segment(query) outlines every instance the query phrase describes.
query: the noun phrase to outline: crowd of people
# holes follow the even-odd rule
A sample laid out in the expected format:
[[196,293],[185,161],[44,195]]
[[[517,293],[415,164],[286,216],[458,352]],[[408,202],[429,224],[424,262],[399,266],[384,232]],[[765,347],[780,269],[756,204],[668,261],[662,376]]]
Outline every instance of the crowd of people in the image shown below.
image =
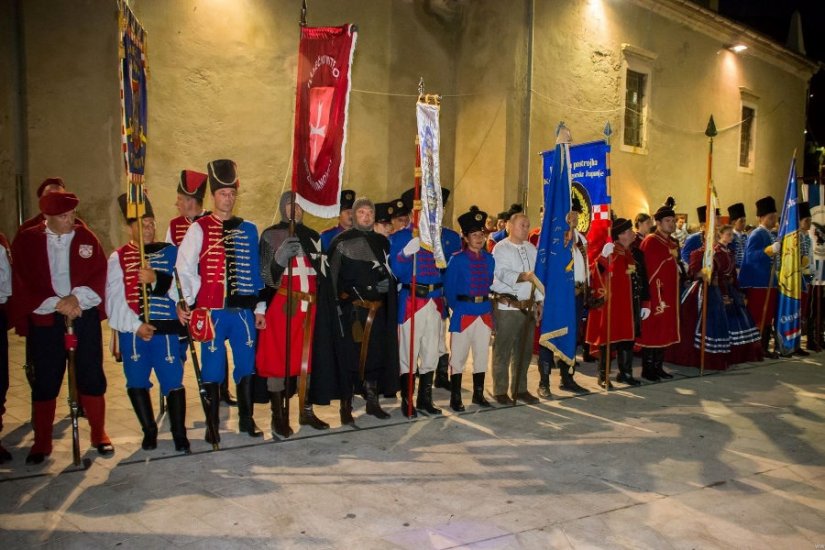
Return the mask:
[[[0,430],[8,384],[8,329],[26,338],[27,375],[31,388],[34,440],[25,462],[39,465],[51,454],[56,402],[66,371],[65,335],[75,333],[77,400],[90,427],[92,445],[103,457],[115,451],[105,427],[102,319],[109,319],[116,357],[123,363],[128,395],[143,433],[142,449],[157,448],[158,429],[150,390],[153,371],[167,408],[175,451],[189,454],[183,376],[189,350],[199,358],[198,381],[203,398],[207,442],[219,444],[219,405],[229,397],[221,388],[231,374],[235,384],[239,430],[254,438],[264,435],[253,419],[254,403],[269,403],[272,435],[286,438],[294,433],[289,418],[289,399],[299,396],[298,424],[321,430],[330,428],[312,409],[338,400],[341,425],[353,425],[353,395],[363,396],[367,415],[389,418],[380,401],[400,397],[401,414],[409,418],[443,413],[433,398],[433,386],[447,390],[452,411],[465,411],[461,388],[465,371],[472,376],[472,406],[492,407],[485,392],[489,364],[493,402],[504,405],[551,398],[550,370],[559,367],[561,390],[578,393],[587,391],[574,380],[575,365],[538,345],[539,396],[529,392],[527,377],[546,297],[535,273],[540,234],[517,203],[494,218],[474,206],[457,217],[460,233],[444,226],[440,243],[447,265],[440,265],[439,252],[423,244],[412,221],[420,207],[413,188],[393,200],[377,203],[343,189],[337,226],[318,234],[303,223],[303,210],[290,190],[278,199],[279,222],[263,230],[234,214],[240,180],[235,162],[223,159],[209,162],[206,173],[182,170],[177,186],[178,217],[170,220],[164,241],[157,241],[157,222],[149,199],[118,197],[130,240],[106,257],[98,238],[75,214],[80,201],[59,178],[47,178],[37,190],[40,213],[20,227],[11,244],[0,234]],[[598,250],[588,250],[587,238],[577,230],[582,205],[572,197],[565,243],[572,256],[582,361],[598,360],[598,385],[612,389],[608,366],[615,355],[618,383],[640,386],[632,368],[635,354],[641,354],[641,377],[650,382],[672,377],[663,362],[697,366],[714,369],[777,355],[769,346],[776,307],[776,276],[781,247],[776,241],[776,202],[769,196],[756,202],[757,227],[746,235],[744,204],[728,207],[729,224],[717,223],[712,244],[699,231],[681,240],[672,198],[654,213],[612,220],[610,240]],[[803,261],[803,317],[807,317],[811,279],[810,210],[799,204]],[[808,349],[821,350],[821,330],[808,322]],[[713,271],[702,270],[705,246],[712,247]],[[707,300],[707,323],[701,323],[702,300]],[[11,454],[0,446],[0,462],[11,460]],[[208,188],[213,209],[203,208]],[[702,206],[697,213],[703,224],[707,213]],[[446,204],[450,190],[441,189]]]

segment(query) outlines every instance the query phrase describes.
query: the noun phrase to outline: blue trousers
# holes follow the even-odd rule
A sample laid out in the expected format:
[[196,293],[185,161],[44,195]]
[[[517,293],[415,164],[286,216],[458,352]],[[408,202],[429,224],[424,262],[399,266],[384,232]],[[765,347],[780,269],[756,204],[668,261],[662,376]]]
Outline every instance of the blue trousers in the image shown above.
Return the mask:
[[225,380],[226,350],[226,342],[228,339],[233,355],[233,379],[236,384],[243,378],[254,373],[255,357],[255,346],[257,334],[253,311],[246,309],[216,309],[211,311],[211,317],[215,332],[214,340],[201,343],[202,379],[204,383],[221,383]]
[[119,332],[118,334],[127,388],[140,388],[147,389],[151,388],[150,374],[153,369],[161,387],[161,392],[165,397],[171,391],[182,387],[183,365],[180,356],[179,337],[175,334],[157,334],[148,342],[138,337],[133,333],[127,333]]

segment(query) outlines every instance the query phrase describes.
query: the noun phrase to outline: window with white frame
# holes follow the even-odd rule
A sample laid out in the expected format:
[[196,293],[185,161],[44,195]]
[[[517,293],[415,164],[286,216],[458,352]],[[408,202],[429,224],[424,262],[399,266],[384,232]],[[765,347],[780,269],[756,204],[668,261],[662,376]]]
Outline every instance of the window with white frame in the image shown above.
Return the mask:
[[637,153],[647,153],[648,116],[651,96],[651,80],[653,64],[656,58],[655,53],[624,43],[622,47],[624,60],[622,80],[624,95],[623,107],[622,150]]

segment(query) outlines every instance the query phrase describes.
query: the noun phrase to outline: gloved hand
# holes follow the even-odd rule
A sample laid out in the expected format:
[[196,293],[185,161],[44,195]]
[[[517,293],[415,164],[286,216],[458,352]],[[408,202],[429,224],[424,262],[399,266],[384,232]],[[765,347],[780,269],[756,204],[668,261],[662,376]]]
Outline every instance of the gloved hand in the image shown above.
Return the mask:
[[297,256],[301,251],[301,246],[297,237],[289,237],[284,240],[275,253],[274,258],[275,262],[281,267],[285,268],[288,266],[290,258]]
[[375,289],[380,293],[388,293],[390,284],[389,279],[384,279],[380,281],[375,285]]
[[420,241],[420,237],[413,237],[404,247],[402,251],[405,257],[409,257],[413,255],[418,252],[421,248]]
[[650,315],[652,311],[648,308],[643,307],[640,311],[640,316],[642,320],[646,320]]
[[776,254],[780,253],[781,249],[781,243],[779,242],[774,242],[772,245],[772,249],[774,254]]
[[606,242],[608,243],[605,243],[602,249],[601,256],[605,258],[608,258],[613,252],[615,247],[614,243],[610,242]]

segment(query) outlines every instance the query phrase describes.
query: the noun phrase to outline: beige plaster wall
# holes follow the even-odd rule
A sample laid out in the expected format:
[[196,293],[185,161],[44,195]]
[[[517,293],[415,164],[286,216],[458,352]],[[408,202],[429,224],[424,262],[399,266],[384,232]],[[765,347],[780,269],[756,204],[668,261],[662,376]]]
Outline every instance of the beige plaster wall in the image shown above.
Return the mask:
[[[772,193],[781,203],[793,148],[803,146],[805,82],[751,55],[735,55],[723,48],[721,42],[631,3],[596,0],[572,3],[561,0],[536,1],[534,71],[533,80],[536,93],[532,111],[531,146],[536,152],[553,146],[552,130],[560,119],[566,121],[577,143],[601,138],[604,125],[609,120],[614,131],[611,160],[614,207],[618,215],[631,216],[640,211],[654,211],[669,194],[677,199],[677,211],[689,213],[691,222],[696,220],[695,208],[705,202],[708,143],[704,131],[711,113],[720,132],[714,142],[713,174],[722,209],[734,202],[743,201],[753,223],[756,198]],[[648,119],[648,154],[621,151],[622,138],[623,42],[655,53]],[[751,174],[738,170],[740,102],[740,85],[758,94],[755,170]],[[531,162],[531,199],[540,199],[541,163]],[[570,29],[566,35],[558,29]]]
[[11,240],[17,228],[16,212],[15,173],[15,130],[13,122],[13,97],[16,92],[13,86],[12,72],[14,71],[13,14],[11,2],[0,2],[0,76],[0,133],[0,232],[4,233]]

